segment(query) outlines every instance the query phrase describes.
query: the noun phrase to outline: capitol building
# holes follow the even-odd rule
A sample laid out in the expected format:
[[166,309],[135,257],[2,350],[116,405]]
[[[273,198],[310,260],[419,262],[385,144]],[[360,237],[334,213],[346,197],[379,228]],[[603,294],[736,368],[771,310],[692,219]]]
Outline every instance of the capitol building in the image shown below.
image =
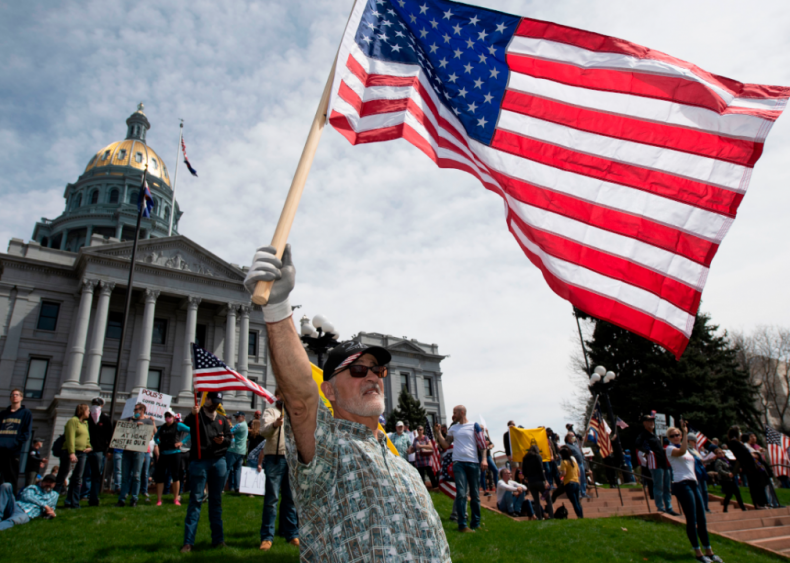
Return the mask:
[[[78,405],[101,395],[108,413],[116,371],[118,375],[115,418],[119,416],[126,400],[145,388],[171,395],[174,410],[185,414],[193,404],[191,342],[197,343],[240,373],[273,391],[275,384],[268,353],[266,329],[260,308],[253,305],[243,285],[247,269],[228,262],[179,233],[178,226],[183,212],[173,198],[171,174],[162,158],[145,142],[150,125],[141,105],[126,121],[126,139],[111,143],[94,154],[76,182],[65,185],[65,209],[57,219],[43,219],[34,226],[32,240],[11,239],[6,254],[0,253],[0,397],[7,398],[14,387],[24,390],[23,404],[32,411],[34,436],[44,439],[46,452]],[[433,421],[445,421],[439,346],[383,334],[360,332],[353,338],[388,348],[393,355],[386,397],[387,413],[397,405],[397,396],[403,387],[422,402]],[[147,166],[147,181],[155,202],[151,217],[142,219],[130,313],[119,366],[117,362],[133,241],[138,212],[138,191]],[[227,392],[223,405],[228,412],[264,409],[262,399],[245,392]]]

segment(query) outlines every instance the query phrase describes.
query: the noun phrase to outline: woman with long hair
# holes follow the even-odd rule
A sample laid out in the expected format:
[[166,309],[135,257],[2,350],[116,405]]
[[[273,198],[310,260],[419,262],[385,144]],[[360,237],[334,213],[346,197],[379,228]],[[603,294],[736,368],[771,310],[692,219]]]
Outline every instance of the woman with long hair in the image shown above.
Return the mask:
[[[689,451],[687,422],[681,420],[681,430],[673,426],[666,431],[670,442],[665,451],[673,472],[673,492],[679,501],[686,519],[686,532],[695,554],[697,560],[703,563],[722,563],[722,559],[713,554],[710,544],[706,521],[706,513],[695,471],[695,459]],[[700,547],[700,541],[705,551],[704,556]]]
[[[541,452],[537,444],[533,444],[523,459],[522,467],[528,484],[528,488],[534,499],[534,509],[539,520],[544,520],[544,512],[541,502],[541,496],[544,492],[549,490],[549,478],[545,472]],[[553,504],[550,495],[547,499],[547,510],[549,518],[554,518]]]
[[90,435],[87,421],[90,413],[88,404],[83,403],[76,406],[75,414],[66,424],[64,431],[65,438],[61,458],[61,469],[58,473],[58,479],[62,485],[69,468],[74,465],[69,481],[69,485],[64,507],[76,509],[80,508],[80,497],[83,475],[87,461],[87,454],[91,452]]

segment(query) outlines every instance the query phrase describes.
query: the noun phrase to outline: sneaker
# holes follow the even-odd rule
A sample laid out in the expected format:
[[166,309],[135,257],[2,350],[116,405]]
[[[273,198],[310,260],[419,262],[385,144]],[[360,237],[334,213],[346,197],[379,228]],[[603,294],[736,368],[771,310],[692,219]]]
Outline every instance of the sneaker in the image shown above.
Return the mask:
[[224,548],[226,547],[226,543],[223,541],[212,545],[213,548]]
[[188,553],[192,551],[192,545],[186,544],[181,548],[180,552],[183,553]]
[[267,551],[271,549],[272,545],[272,541],[267,540],[263,540],[265,541],[262,541],[259,549],[263,551]]
[[293,545],[298,547],[300,544],[300,542],[298,538],[294,538],[292,539],[287,542],[291,545]]
[[712,562],[717,563],[724,563],[722,559],[717,555],[709,555],[707,556]]
[[674,516],[680,516],[680,514],[671,509],[670,509],[666,511],[666,515],[667,514]]
[[137,505],[137,501],[136,499],[132,499],[129,504],[129,507],[136,507]]
[[475,530],[467,527],[463,527],[465,528],[459,528],[459,533],[475,533]]
[[156,503],[156,506],[160,506],[162,505],[162,501],[160,500],[159,499]]
[[702,555],[696,557],[696,560],[702,563],[712,563],[711,559],[708,557],[704,555]]
[[125,507],[126,505],[125,501],[124,500],[120,500],[114,505],[117,507]]
[[457,522],[457,517],[455,515],[451,515],[449,518],[450,521]]
[[175,498],[177,499],[174,499],[174,505],[179,506],[181,506],[181,503],[179,498]]

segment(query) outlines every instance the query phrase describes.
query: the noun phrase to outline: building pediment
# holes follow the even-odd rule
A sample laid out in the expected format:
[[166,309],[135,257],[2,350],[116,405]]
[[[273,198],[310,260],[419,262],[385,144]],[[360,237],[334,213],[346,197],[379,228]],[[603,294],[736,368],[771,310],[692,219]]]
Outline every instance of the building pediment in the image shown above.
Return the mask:
[[[245,274],[242,270],[226,262],[207,250],[184,236],[150,239],[139,241],[136,258],[137,263],[155,267],[187,273],[239,282],[243,281]],[[81,253],[85,261],[107,258],[129,261],[132,251],[132,242],[124,242],[92,247],[82,248]]]
[[416,344],[411,342],[407,340],[403,340],[386,347],[391,352],[396,352],[418,354],[427,356],[431,356],[431,353],[427,352]]

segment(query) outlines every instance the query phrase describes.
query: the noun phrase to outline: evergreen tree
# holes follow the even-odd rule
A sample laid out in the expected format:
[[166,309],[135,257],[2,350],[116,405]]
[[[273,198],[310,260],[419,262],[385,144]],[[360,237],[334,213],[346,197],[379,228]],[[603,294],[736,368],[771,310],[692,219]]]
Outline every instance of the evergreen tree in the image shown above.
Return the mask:
[[709,438],[718,437],[723,440],[729,427],[736,424],[757,430],[761,428],[756,407],[757,387],[749,383],[748,374],[739,367],[736,350],[728,341],[725,335],[717,336],[718,326],[711,324],[710,315],[699,313],[688,345],[680,360],[659,346],[635,334],[604,321],[593,319],[595,327],[592,339],[586,342],[592,367],[601,365],[617,373],[617,379],[609,394],[615,414],[631,426],[621,433],[624,448],[630,448],[642,426],[639,420],[640,415],[651,410],[673,416],[677,422],[682,415],[693,429],[702,432]]
[[427,414],[420,401],[412,396],[404,386],[399,396],[397,408],[393,409],[387,418],[386,429],[389,432],[394,432],[396,422],[400,420],[409,425],[409,427],[413,432],[419,424],[425,426]]

